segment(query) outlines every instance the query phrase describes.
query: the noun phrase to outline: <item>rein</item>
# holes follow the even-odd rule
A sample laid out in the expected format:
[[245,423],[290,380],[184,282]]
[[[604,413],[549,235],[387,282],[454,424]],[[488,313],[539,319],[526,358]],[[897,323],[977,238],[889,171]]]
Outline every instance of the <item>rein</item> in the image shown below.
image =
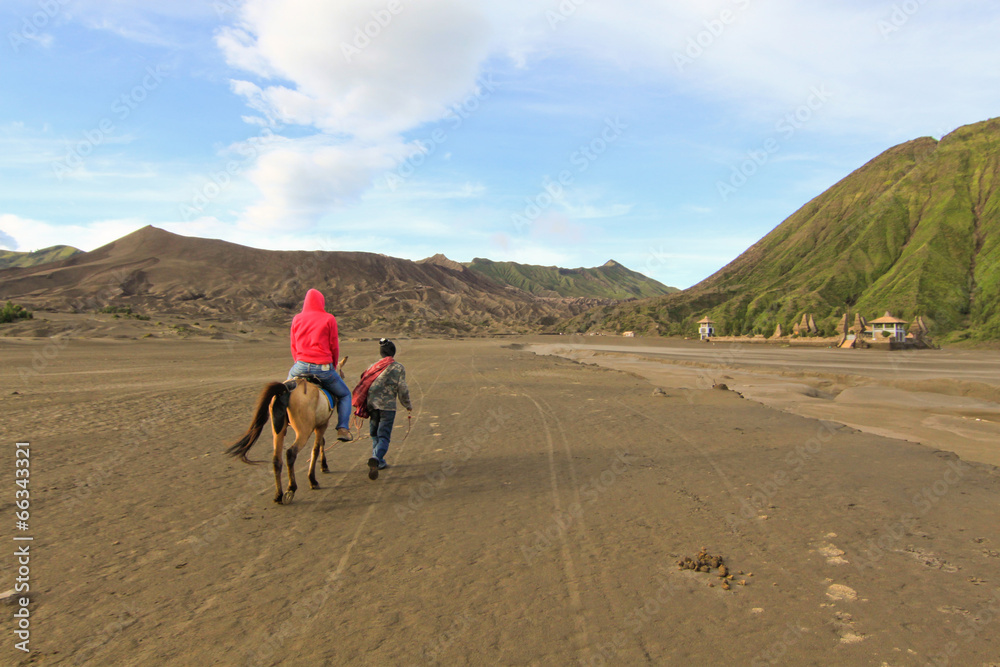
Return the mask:
[[[363,431],[364,424],[366,420],[358,417],[356,415],[352,415],[351,430],[357,428],[357,435],[355,440],[360,440],[370,436]],[[408,410],[407,421],[407,429],[405,434],[398,444],[402,444],[406,440],[410,433],[412,424],[412,415]]]

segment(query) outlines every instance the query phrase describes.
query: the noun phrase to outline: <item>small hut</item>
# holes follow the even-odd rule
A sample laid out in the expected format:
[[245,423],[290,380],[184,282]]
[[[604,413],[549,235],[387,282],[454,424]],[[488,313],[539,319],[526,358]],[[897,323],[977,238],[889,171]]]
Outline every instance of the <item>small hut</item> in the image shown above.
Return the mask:
[[879,341],[886,339],[899,343],[904,343],[906,335],[906,321],[895,317],[894,317],[887,310],[883,316],[870,322],[872,340]]
[[705,340],[715,335],[714,322],[706,316],[701,320],[696,323],[699,325],[699,337],[701,340]]

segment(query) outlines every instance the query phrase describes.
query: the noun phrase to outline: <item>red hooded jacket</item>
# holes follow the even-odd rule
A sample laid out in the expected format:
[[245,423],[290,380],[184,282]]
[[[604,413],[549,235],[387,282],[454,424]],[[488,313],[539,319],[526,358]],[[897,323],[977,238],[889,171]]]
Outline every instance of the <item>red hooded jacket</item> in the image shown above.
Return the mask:
[[339,359],[338,327],[335,317],[325,311],[325,299],[322,293],[311,288],[306,294],[302,311],[292,319],[290,338],[293,360],[316,364],[336,364]]

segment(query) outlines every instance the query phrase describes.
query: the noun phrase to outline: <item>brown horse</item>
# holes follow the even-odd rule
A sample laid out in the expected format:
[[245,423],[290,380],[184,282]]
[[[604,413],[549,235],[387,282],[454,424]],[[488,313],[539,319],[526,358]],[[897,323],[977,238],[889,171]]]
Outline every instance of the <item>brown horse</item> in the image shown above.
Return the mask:
[[[244,436],[226,450],[228,454],[250,464],[265,463],[248,459],[247,454],[259,437],[269,416],[272,424],[274,450],[272,459],[276,487],[275,504],[290,504],[298,487],[295,479],[294,464],[299,450],[304,447],[311,433],[315,434],[308,474],[311,489],[320,488],[315,476],[315,467],[318,459],[323,472],[329,472],[325,455],[325,434],[332,416],[335,420],[336,409],[331,409],[329,403],[317,384],[302,378],[295,378],[295,389],[289,390],[285,383],[273,382],[266,385],[259,398],[249,427]],[[285,453],[289,480],[288,489],[283,494],[281,472],[285,435],[290,424],[296,435],[295,440]],[[339,362],[337,369],[342,378],[346,357]]]

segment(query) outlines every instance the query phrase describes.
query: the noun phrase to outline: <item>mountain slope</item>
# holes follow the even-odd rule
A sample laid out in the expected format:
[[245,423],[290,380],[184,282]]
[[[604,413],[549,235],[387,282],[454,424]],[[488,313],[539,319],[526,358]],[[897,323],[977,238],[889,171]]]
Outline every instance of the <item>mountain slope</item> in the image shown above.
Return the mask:
[[599,267],[570,269],[522,264],[511,262],[497,262],[480,258],[476,258],[465,266],[500,283],[512,286],[530,293],[545,296],[582,297],[609,299],[621,299],[640,298],[669,294],[678,290],[633,271],[612,260]]
[[61,260],[81,252],[77,249],[70,246],[58,245],[31,252],[23,252],[0,250],[0,269],[11,267],[29,267]]
[[286,324],[299,307],[307,289],[314,287],[323,291],[329,308],[346,327],[390,329],[399,332],[435,332],[452,333],[521,330],[534,330],[595,305],[595,300],[542,298],[499,284],[465,268],[458,270],[431,263],[422,264],[372,253],[346,252],[270,251],[250,248],[218,240],[185,237],[147,226],[98,249],[43,266],[0,270],[0,299],[11,299],[30,308],[91,312],[106,305],[131,306],[136,312],[175,314],[234,321],[241,320]]
[[726,334],[772,333],[777,323],[786,328],[807,312],[814,314],[821,329],[829,331],[847,308],[874,317],[887,310],[907,320],[921,314],[930,321],[934,334],[950,333],[982,339],[1000,338],[1000,118],[960,128],[939,141],[922,138],[891,148],[816,197],[723,269],[679,295],[642,303],[608,308],[575,319],[566,329],[596,328],[617,329],[626,320],[643,330],[692,334],[693,320],[709,314]]

